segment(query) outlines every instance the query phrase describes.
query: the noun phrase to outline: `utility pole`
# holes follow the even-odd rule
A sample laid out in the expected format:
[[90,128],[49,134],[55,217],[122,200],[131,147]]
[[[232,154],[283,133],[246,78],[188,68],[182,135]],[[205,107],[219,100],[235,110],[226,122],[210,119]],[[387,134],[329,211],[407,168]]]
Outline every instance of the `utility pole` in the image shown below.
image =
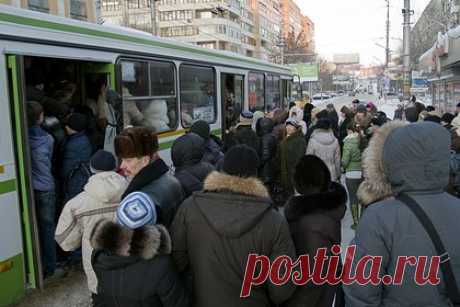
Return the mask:
[[410,0],[404,0],[404,7],[402,11],[404,17],[403,30],[404,28],[403,36],[404,34],[403,41],[403,77],[404,75],[403,82],[403,94],[406,99],[409,99],[410,95],[411,81],[410,53],[410,36],[411,24],[410,19],[413,12],[410,7]]
[[389,64],[390,60],[390,44],[389,46],[390,40],[390,0],[386,0],[387,4],[387,9],[386,28],[386,37],[385,56],[385,68],[387,68]]

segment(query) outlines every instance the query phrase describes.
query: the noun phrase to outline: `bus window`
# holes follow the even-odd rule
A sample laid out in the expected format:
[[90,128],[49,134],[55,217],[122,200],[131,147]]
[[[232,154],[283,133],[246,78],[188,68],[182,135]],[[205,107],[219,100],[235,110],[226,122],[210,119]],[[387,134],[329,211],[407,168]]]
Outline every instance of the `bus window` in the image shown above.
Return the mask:
[[265,78],[264,74],[260,73],[249,73],[249,81],[248,79],[249,87],[249,109],[251,112],[260,111],[264,111],[265,107],[265,90],[264,88]]
[[157,133],[173,130],[177,127],[177,98],[175,88],[175,68],[173,63],[156,61],[123,60],[121,64],[122,74],[123,110],[124,122],[124,126],[145,126],[154,128]]
[[216,122],[217,114],[215,85],[215,72],[213,68],[190,65],[182,65],[180,68],[180,80],[181,114],[182,123],[183,127],[189,127],[196,121],[203,120],[211,124]]
[[270,112],[276,108],[278,108],[281,106],[280,91],[280,77],[278,76],[272,75],[268,75],[267,78],[267,95],[266,112]]

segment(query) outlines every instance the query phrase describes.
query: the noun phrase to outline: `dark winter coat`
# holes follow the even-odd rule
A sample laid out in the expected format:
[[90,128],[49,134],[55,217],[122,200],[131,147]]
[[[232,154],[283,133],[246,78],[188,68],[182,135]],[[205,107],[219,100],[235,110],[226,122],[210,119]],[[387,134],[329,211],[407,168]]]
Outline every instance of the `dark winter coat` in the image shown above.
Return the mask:
[[208,163],[214,166],[218,165],[221,160],[223,160],[224,155],[220,147],[213,137],[210,137],[209,139],[205,141],[204,146],[204,153],[203,157],[201,161],[207,163]]
[[274,182],[275,177],[273,164],[276,153],[277,147],[277,141],[274,135],[272,134],[274,125],[272,120],[268,118],[263,118],[258,121],[257,126],[257,133],[260,138],[260,161],[259,176],[264,183]]
[[157,222],[169,227],[171,224],[177,209],[184,199],[183,191],[180,183],[170,172],[170,170],[163,160],[159,159],[153,162],[144,168],[133,178],[126,191],[123,195],[122,199],[126,197],[130,193],[139,191],[148,194],[158,208],[157,212],[158,216]]
[[[83,189],[89,177],[81,175],[81,171],[76,171],[81,165],[89,162],[93,151],[92,146],[85,132],[84,131],[73,135],[68,136],[63,146],[61,155],[62,159],[60,174],[61,182],[63,184],[64,200],[67,201],[74,197],[84,190]],[[76,176],[70,176],[73,172]]]
[[202,191],[203,183],[208,174],[216,169],[210,164],[202,161],[205,149],[204,146],[204,140],[199,136],[193,133],[189,133],[184,137],[177,139],[174,143],[171,150],[171,156],[175,169],[175,176],[179,181],[183,189],[185,198],[189,197],[194,191]]
[[[426,122],[406,125],[398,120],[385,124],[372,138],[363,160],[364,181],[357,192],[361,203],[368,205],[359,223],[353,245],[357,246],[352,268],[352,273],[356,268],[357,261],[366,255],[382,256],[381,274],[394,275],[398,256],[426,256],[430,259],[437,254],[430,238],[412,211],[393,196],[405,192],[414,198],[430,218],[449,254],[454,275],[460,287],[460,246],[458,242],[460,207],[460,200],[443,192],[449,181],[450,137],[448,131],[438,124]],[[373,306],[398,306],[402,307],[417,306],[430,306],[445,307],[449,306],[446,295],[446,289],[442,276],[440,286],[425,285],[420,287],[414,280],[415,266],[406,267],[404,277],[400,286],[349,285],[344,287],[347,305],[356,307]]]
[[[296,196],[291,198],[285,207],[285,213],[296,249],[297,255],[309,255],[311,260],[315,255],[318,248],[326,248],[330,249],[333,245],[341,245],[341,221],[345,214],[346,210],[347,193],[344,187],[337,183],[332,183],[329,191],[317,194]],[[335,287],[327,285],[319,286],[309,284],[303,287],[298,287],[295,293],[287,303],[286,307],[302,307],[306,306],[323,307],[331,307],[334,297]],[[313,265],[309,268],[313,270]]]
[[52,136],[47,133],[39,126],[34,126],[29,129],[29,141],[31,153],[32,183],[34,190],[45,192],[48,191],[53,191],[55,188],[54,178],[52,174],[52,163],[54,143]]
[[234,146],[239,145],[246,145],[252,148],[259,154],[259,139],[256,133],[253,131],[251,126],[240,125],[232,131],[230,133],[227,137],[225,147],[227,151]]
[[288,193],[293,194],[294,190],[294,185],[293,178],[296,166],[300,159],[305,155],[306,149],[306,144],[304,136],[300,129],[296,133],[292,135],[285,138],[281,143],[275,159],[277,168],[279,166],[279,179],[282,186]]
[[98,280],[98,294],[95,303],[95,307],[106,307],[119,306],[140,307],[144,306],[157,307],[186,307],[190,306],[189,296],[177,272],[170,255],[171,251],[171,239],[166,229],[160,225],[143,227],[135,230],[131,230],[109,221],[101,221],[96,225],[91,237],[91,243],[94,249],[92,260],[92,264]]
[[347,128],[352,120],[353,119],[347,116],[342,122],[339,127],[338,139],[340,145],[342,149],[343,147],[343,143],[348,134]]
[[253,287],[249,298],[239,298],[248,256],[253,253],[267,256],[272,262],[277,256],[284,255],[295,257],[295,251],[286,221],[278,212],[271,208],[268,191],[260,181],[254,178],[240,178],[213,171],[207,178],[204,185],[204,191],[195,193],[182,204],[171,228],[173,247],[173,256],[181,272],[189,268],[193,276],[194,306],[205,307],[231,307],[238,306],[265,307],[281,303],[289,298],[295,289],[290,282],[282,286],[276,286],[268,281],[262,285]]

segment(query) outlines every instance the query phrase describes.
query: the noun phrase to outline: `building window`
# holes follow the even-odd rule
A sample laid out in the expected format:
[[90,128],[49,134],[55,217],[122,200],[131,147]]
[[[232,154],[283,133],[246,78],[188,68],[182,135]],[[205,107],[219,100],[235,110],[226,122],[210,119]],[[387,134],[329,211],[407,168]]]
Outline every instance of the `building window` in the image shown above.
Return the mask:
[[118,0],[103,0],[102,3],[102,10],[106,12],[117,11],[118,11],[121,9]]
[[28,0],[28,8],[31,10],[42,12],[49,13],[49,7],[48,0]]
[[249,87],[249,108],[251,112],[260,111],[264,111],[265,107],[265,87],[264,89],[265,78],[264,74],[260,73],[249,73],[248,85]]
[[267,78],[267,104],[266,102],[267,108],[266,112],[271,112],[273,109],[281,107],[280,82],[280,76],[268,75]]
[[174,63],[158,61],[142,61],[124,60],[121,63],[122,79],[123,104],[124,126],[146,126],[154,128],[155,131],[159,133],[171,130],[177,129],[177,99],[175,81],[175,68]]
[[128,9],[137,9],[146,8],[150,7],[151,0],[128,0],[127,5],[128,3]]
[[203,120],[209,123],[214,123],[217,117],[216,94],[215,73],[213,68],[190,65],[182,65],[180,69],[180,86],[181,108],[181,117],[183,127],[190,127],[195,122],[199,120]]
[[167,37],[186,36],[192,36],[197,35],[197,30],[195,27],[191,26],[178,26],[174,27],[165,27],[160,29],[160,35],[163,37]]
[[71,0],[70,5],[70,14],[71,18],[82,20],[87,20],[87,10],[85,1],[77,0]]
[[165,21],[184,20],[189,20],[193,19],[193,11],[189,10],[181,10],[177,11],[166,11],[160,12],[160,16],[159,14],[160,21]]

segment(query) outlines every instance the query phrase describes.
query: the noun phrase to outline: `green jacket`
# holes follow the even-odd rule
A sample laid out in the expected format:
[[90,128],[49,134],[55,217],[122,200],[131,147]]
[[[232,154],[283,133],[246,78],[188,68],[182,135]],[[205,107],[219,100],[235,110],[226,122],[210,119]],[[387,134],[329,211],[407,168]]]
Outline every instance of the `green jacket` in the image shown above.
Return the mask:
[[294,184],[293,179],[296,166],[300,159],[305,155],[306,149],[306,143],[305,138],[301,131],[299,131],[283,140],[280,145],[279,155],[281,184],[287,191],[294,192]]
[[354,134],[349,135],[344,139],[344,143],[342,157],[342,166],[346,172],[351,171],[361,171],[361,153],[360,146],[359,142],[360,142],[358,134],[354,133]]

